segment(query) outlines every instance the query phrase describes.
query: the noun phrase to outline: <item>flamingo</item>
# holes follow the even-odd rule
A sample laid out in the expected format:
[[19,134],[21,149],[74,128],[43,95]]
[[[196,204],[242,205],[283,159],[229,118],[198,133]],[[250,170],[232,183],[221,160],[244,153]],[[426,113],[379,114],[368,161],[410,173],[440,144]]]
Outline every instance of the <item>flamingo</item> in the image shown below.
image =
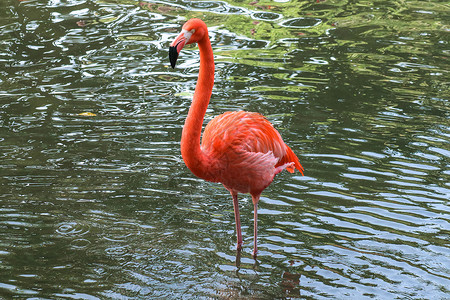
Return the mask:
[[169,46],[169,57],[172,68],[174,68],[180,52],[186,44],[198,43],[200,55],[200,66],[198,78],[192,102],[183,128],[181,140],[181,154],[186,165],[194,175],[207,181],[221,183],[231,194],[233,201],[237,240],[237,252],[242,250],[242,239],[238,199],[238,193],[250,193],[254,207],[254,246],[252,255],[256,260],[257,252],[257,205],[262,191],[270,185],[276,175],[285,169],[291,173],[297,169],[303,176],[303,168],[294,152],[284,143],[279,133],[265,117],[258,113],[253,112],[239,111],[226,112],[216,117],[208,123],[204,130],[202,140],[201,134],[204,117],[210,100],[214,83],[214,58],[206,24],[202,20],[195,18],[187,21],[183,26],[181,32]]

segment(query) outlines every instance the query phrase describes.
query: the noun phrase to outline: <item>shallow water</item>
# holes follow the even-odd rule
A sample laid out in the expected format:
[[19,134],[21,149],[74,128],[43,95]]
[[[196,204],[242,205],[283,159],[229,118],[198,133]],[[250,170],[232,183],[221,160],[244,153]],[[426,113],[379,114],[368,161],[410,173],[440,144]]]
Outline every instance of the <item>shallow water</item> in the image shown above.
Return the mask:
[[[448,298],[450,293],[450,142],[448,70],[448,5],[441,1],[251,1],[196,1],[152,2],[121,0],[6,0],[0,4],[0,297],[40,299],[217,298],[221,299],[252,298],[261,299],[284,298],[339,299]],[[267,116],[295,152],[305,168],[305,176],[283,172],[263,194],[259,206],[259,255],[257,261],[251,259],[254,221],[250,196],[240,195],[244,247],[237,267],[232,199],[222,186],[196,179],[184,165],[179,152],[179,140],[196,81],[199,63],[197,47],[185,47],[174,71],[168,65],[168,46],[187,18],[200,17],[208,24],[216,60],[215,85],[206,120],[227,110],[254,110]]]

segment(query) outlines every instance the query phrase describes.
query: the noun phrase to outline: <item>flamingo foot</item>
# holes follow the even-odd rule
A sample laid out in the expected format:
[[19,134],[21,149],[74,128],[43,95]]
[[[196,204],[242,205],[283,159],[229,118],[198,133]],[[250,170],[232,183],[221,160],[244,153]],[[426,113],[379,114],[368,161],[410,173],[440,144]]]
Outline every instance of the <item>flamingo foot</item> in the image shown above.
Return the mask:
[[236,250],[239,251],[243,250],[242,249],[242,245],[243,245],[242,241],[240,242],[238,241],[236,246]]
[[256,248],[252,251],[252,255],[253,259],[255,259],[256,261],[257,255],[257,249]]

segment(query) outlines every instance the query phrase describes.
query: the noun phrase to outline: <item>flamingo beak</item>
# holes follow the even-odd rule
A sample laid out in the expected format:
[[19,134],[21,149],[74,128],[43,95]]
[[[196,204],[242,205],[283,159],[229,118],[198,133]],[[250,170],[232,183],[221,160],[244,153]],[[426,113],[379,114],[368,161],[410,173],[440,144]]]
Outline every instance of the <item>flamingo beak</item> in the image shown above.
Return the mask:
[[193,31],[188,31],[183,29],[181,32],[171,44],[169,48],[169,58],[172,68],[175,68],[176,62],[178,58],[179,54],[182,49],[189,41],[193,33]]

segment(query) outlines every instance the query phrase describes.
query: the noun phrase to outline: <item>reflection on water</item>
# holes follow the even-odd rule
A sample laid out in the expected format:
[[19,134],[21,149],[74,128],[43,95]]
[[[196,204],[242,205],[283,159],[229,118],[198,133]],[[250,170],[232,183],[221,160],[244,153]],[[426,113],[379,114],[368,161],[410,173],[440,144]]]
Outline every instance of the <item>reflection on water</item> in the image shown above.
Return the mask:
[[[8,298],[194,298],[198,297],[231,298],[432,298],[448,298],[450,279],[449,223],[450,173],[448,74],[447,5],[438,2],[290,1],[281,2],[199,1],[154,2],[142,1],[11,0],[0,3],[0,253],[0,296]],[[201,17],[210,25],[217,72],[213,95],[206,120],[225,111],[242,109],[264,113],[296,152],[305,168],[305,177],[281,173],[260,200],[260,250],[258,261],[252,260],[252,204],[247,196],[241,200],[244,248],[238,268],[236,262],[233,208],[229,195],[222,187],[196,179],[184,166],[179,153],[179,140],[198,72],[198,50],[187,47],[175,72],[168,69],[167,47],[186,18]]]

